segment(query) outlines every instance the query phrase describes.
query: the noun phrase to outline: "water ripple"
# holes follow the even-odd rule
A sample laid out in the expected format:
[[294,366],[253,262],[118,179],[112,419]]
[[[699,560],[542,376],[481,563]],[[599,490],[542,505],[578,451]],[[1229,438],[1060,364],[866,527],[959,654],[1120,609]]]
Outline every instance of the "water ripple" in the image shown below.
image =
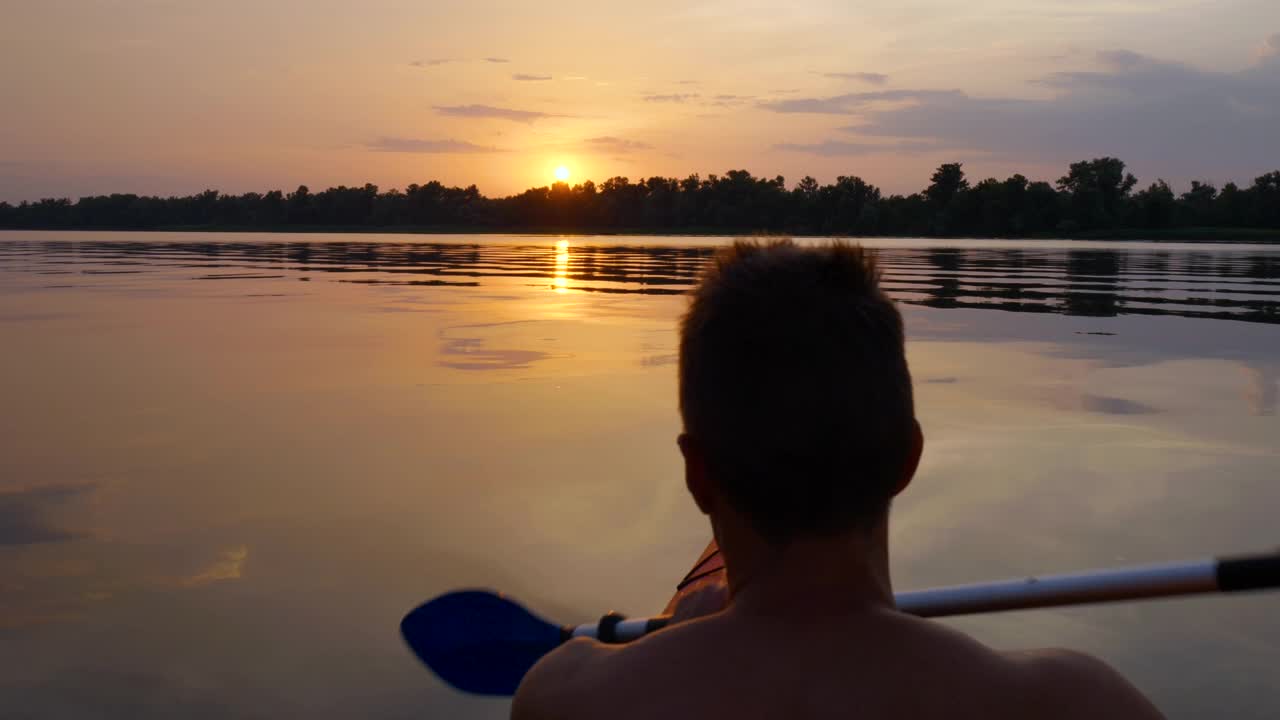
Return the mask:
[[[74,273],[90,282],[135,281],[150,272],[184,270],[191,281],[254,279],[324,279],[371,285],[472,287],[507,280],[525,280],[558,292],[678,294],[690,288],[715,248],[708,244],[666,245],[661,237],[648,244],[594,243],[591,239],[547,240],[512,237],[510,242],[299,241],[289,240],[222,241],[17,239],[0,241],[0,269],[41,275]],[[1015,247],[879,247],[887,288],[902,302],[942,308],[967,308],[1104,317],[1129,314],[1164,315],[1280,323],[1280,254],[1266,249],[1192,246],[1186,250],[1136,244],[1120,249],[1040,247],[1030,242]]]

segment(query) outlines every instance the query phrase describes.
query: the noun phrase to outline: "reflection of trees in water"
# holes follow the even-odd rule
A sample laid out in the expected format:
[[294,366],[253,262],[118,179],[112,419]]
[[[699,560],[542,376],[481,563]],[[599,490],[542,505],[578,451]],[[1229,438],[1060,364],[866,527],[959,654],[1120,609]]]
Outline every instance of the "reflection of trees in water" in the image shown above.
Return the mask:
[[300,242],[286,244],[284,252],[287,259],[291,262],[305,268],[309,262],[311,257],[311,247],[310,243]]
[[1119,253],[1112,251],[1068,251],[1065,270],[1067,285],[1063,293],[1063,306],[1065,314],[1086,316],[1111,317],[1118,315],[1121,302],[1117,289],[1117,279],[1122,271],[1123,262]]
[[1256,255],[1249,258],[1247,264],[1247,269],[1245,273],[1247,277],[1263,279],[1280,279],[1280,256],[1274,255]]
[[1128,259],[1127,265],[1133,272],[1148,273],[1158,275],[1168,273],[1170,265],[1170,254],[1165,251],[1152,252],[1137,254]]
[[973,279],[974,286],[980,286],[984,296],[1001,300],[997,304],[1000,308],[1016,311],[1043,311],[1044,307],[1036,306],[1033,310],[1029,310],[1022,284],[1005,282],[1010,277],[1025,276],[1029,264],[1025,253],[1017,249],[1001,249],[993,251],[983,251],[975,253],[970,265],[973,269],[982,271],[981,276]]
[[[888,281],[910,285],[899,294],[903,302],[946,308],[962,307],[1103,317],[1125,314],[1178,315],[1280,323],[1280,253],[1197,249],[1185,251],[1135,246],[1121,250],[1084,247],[1078,249],[1038,248],[1029,244],[1018,247],[881,248],[877,251]],[[192,280],[209,268],[242,268],[255,271],[298,272],[318,277],[357,273],[374,276],[376,284],[449,285],[483,283],[485,278],[529,278],[535,286],[563,280],[567,289],[611,293],[669,294],[681,292],[691,286],[716,248],[708,246],[592,244],[590,238],[568,238],[568,256],[557,266],[557,238],[514,244],[487,242],[404,242],[398,239],[386,241],[282,242],[64,241],[12,241],[0,244],[0,261],[56,273],[59,266],[77,265],[84,274],[104,272],[88,266],[129,264],[141,267],[192,268]]]
[[[930,249],[926,254],[929,262],[936,274],[931,278],[932,287],[928,292],[929,298],[924,304],[934,307],[955,307],[958,303],[961,285],[959,273],[961,268],[962,250],[953,248]],[[890,254],[882,251],[881,257],[888,263],[892,262]]]

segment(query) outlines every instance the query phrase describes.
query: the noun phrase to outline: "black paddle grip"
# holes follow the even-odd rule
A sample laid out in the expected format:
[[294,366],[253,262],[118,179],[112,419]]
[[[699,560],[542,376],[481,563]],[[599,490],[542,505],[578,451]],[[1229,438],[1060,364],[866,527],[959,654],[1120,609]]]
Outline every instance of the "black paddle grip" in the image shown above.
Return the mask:
[[1280,553],[1266,555],[1243,556],[1220,559],[1217,564],[1217,582],[1220,590],[1224,592],[1244,591],[1280,587]]
[[616,630],[618,623],[625,619],[624,615],[614,612],[610,612],[601,618],[598,625],[596,638],[599,642],[613,644],[623,642],[617,637]]

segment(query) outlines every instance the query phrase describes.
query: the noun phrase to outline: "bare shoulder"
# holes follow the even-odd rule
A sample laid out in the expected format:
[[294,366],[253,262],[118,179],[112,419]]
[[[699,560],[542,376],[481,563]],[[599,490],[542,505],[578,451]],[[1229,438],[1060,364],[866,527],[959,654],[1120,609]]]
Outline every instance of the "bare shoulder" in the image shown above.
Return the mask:
[[1111,718],[1134,720],[1160,719],[1164,716],[1138,689],[1107,663],[1091,655],[1066,649],[1048,649],[1003,654],[1017,666],[1028,690],[1026,697],[1041,717],[1106,719]]
[[584,715],[584,710],[590,706],[591,690],[587,685],[589,669],[613,649],[589,638],[574,638],[540,659],[524,677],[513,699],[512,716],[513,720],[539,720],[545,718],[570,718]]
[[511,716],[516,720],[595,718],[607,712],[617,713],[618,697],[627,697],[632,710],[639,710],[654,698],[652,687],[669,687],[685,678],[697,676],[707,665],[706,653],[718,649],[715,617],[710,616],[686,621],[628,643],[619,645],[605,644],[586,638],[573,639],[542,658],[526,675],[516,693]]
[[954,629],[929,621],[909,619],[916,631],[913,636],[923,641],[917,648],[927,648],[928,670],[957,698],[969,698],[976,706],[989,709],[982,716],[1034,717],[1049,720],[1107,720],[1113,718],[1129,720],[1157,720],[1164,717],[1145,696],[1109,664],[1091,655],[1066,649],[1049,649],[1018,651],[997,651]]

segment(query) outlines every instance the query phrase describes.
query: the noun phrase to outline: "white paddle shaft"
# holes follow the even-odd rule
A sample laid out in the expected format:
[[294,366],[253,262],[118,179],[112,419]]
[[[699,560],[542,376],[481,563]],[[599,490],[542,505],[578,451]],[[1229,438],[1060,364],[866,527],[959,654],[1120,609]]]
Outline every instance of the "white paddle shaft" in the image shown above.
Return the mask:
[[[988,582],[901,593],[895,596],[896,607],[903,612],[923,617],[938,617],[999,611],[1038,608],[1221,592],[1230,592],[1280,587],[1280,554],[1271,554],[1146,565]],[[628,642],[663,627],[669,622],[666,617],[630,620],[607,616],[599,622],[580,625],[571,629],[572,636],[599,638],[606,642]]]
[[1151,565],[989,582],[902,593],[895,597],[897,607],[904,612],[923,617],[936,617],[987,612],[1174,596],[1218,591],[1216,560]]

